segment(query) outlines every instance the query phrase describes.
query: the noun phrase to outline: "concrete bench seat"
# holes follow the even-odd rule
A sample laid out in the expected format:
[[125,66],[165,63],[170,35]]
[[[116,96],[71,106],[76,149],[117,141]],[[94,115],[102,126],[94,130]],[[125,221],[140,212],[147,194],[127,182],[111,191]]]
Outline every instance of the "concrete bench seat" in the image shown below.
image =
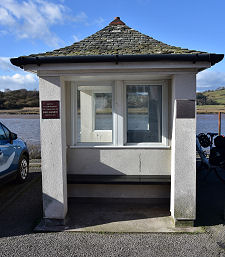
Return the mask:
[[67,177],[67,183],[70,184],[131,184],[135,185],[140,184],[151,185],[149,184],[162,185],[170,185],[171,177],[168,175],[86,175],[68,174]]

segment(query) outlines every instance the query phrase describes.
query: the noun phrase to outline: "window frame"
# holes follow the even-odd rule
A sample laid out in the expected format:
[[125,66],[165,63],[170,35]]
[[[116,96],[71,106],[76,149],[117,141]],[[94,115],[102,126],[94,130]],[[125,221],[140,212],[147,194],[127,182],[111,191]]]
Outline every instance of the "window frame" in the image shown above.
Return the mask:
[[[113,128],[112,131],[112,142],[78,142],[77,133],[77,94],[78,88],[79,86],[100,87],[110,87],[111,85],[112,91],[112,118],[113,120],[113,116],[114,110],[113,112],[114,104],[114,92],[113,81],[81,81],[79,82],[71,83],[71,140],[72,146],[78,146],[76,147],[83,146],[91,147],[96,146],[112,146],[113,144],[113,136],[114,138],[113,132]],[[102,133],[111,131],[112,130],[96,130],[95,127],[95,108],[94,94],[99,92],[102,93],[102,90],[99,91],[99,89],[95,89],[92,93],[92,117],[94,117],[94,119],[92,119],[92,131]],[[103,89],[104,92],[108,92],[107,90]]]
[[[158,81],[160,80],[152,81],[148,81],[139,80],[135,81],[124,81],[124,100],[123,98],[125,114],[124,119],[124,137],[125,145],[130,146],[158,146],[168,146],[168,82],[166,81]],[[132,143],[127,143],[127,118],[128,120],[127,113],[127,86],[131,86],[129,85],[146,86],[161,86],[162,88],[162,142],[152,142]]]
[[[75,82],[71,81],[71,144],[70,148],[91,148],[95,147],[118,148],[169,148],[168,131],[168,80],[132,80],[134,81],[126,80],[118,80],[96,81],[90,81],[79,81]],[[127,143],[127,107],[126,90],[128,85],[153,86],[162,86],[162,142],[154,142],[132,143]],[[112,138],[112,142],[108,143],[94,142],[78,142],[77,137],[77,92],[78,86],[83,86],[112,86],[112,113],[113,121]],[[105,131],[103,130],[95,130],[95,121],[92,121],[94,131]],[[93,113],[95,111],[93,107]]]

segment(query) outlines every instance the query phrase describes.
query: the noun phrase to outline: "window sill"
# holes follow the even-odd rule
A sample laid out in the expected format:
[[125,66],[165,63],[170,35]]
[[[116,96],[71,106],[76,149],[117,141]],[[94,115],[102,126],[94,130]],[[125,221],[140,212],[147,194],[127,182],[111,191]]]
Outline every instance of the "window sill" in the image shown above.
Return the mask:
[[81,145],[79,145],[74,146],[68,146],[69,149],[171,149],[171,146],[159,145],[125,145],[121,146],[107,145],[99,145],[93,146]]

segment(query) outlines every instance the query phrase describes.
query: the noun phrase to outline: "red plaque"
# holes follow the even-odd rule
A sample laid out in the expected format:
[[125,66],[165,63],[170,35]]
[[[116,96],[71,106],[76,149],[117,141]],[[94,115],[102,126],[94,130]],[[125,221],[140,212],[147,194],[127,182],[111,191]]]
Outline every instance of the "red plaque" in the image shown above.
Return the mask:
[[42,119],[58,119],[60,118],[59,109],[59,101],[43,101],[41,102],[42,112]]

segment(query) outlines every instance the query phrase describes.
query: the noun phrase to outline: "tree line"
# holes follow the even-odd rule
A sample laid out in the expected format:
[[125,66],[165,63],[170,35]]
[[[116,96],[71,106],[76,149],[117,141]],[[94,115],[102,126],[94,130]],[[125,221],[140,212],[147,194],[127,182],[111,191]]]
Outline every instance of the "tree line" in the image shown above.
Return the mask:
[[[36,90],[25,90],[27,89],[11,90],[8,89],[3,92],[0,91],[0,109],[21,109],[25,107],[39,107],[39,92]],[[202,93],[198,92],[196,97],[197,103],[197,105],[214,105],[219,104],[211,98],[204,94],[205,92],[204,92]],[[220,88],[216,90],[211,90],[205,91],[207,92],[211,92],[223,89],[225,88]]]
[[3,92],[0,91],[0,109],[21,109],[25,107],[39,107],[39,92],[35,90],[25,90],[27,89],[11,90],[7,89]]
[[202,93],[198,92],[196,95],[197,105],[217,105],[218,103]]

